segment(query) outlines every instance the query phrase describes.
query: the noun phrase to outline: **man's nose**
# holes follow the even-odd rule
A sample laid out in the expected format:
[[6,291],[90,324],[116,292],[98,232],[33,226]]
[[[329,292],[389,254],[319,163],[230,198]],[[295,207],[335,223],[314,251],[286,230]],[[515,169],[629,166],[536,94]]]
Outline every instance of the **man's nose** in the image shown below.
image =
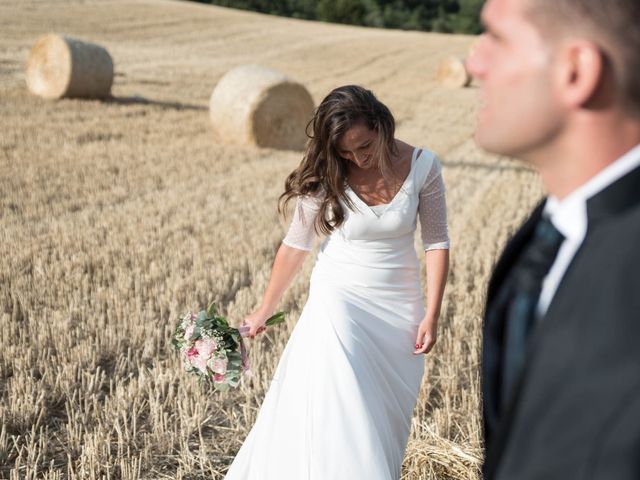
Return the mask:
[[487,39],[486,34],[482,34],[471,51],[465,63],[465,66],[470,75],[478,79],[482,79],[486,71],[486,63],[485,46]]

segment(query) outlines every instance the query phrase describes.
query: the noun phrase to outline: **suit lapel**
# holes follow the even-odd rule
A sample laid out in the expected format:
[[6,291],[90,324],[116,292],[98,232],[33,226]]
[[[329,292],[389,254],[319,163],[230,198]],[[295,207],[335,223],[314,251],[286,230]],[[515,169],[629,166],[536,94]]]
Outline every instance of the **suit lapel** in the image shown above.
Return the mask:
[[499,404],[500,360],[502,356],[504,331],[504,317],[490,315],[491,308],[511,268],[532,236],[536,225],[541,218],[546,200],[542,200],[536,207],[528,219],[507,244],[495,267],[488,286],[483,337],[483,352],[482,373],[484,429],[486,449],[486,457],[484,468],[486,477],[491,479],[491,473],[497,464],[506,437],[507,427],[510,422],[511,413],[510,409],[501,408]]
[[587,201],[588,224],[590,228],[602,220],[624,213],[627,209],[632,208],[640,204],[640,167],[638,167],[612,184],[596,195]]
[[496,264],[489,283],[486,303],[488,307],[512,266],[515,261],[533,233],[535,227],[542,215],[546,199],[544,199],[536,206],[529,217],[515,234],[508,242],[504,250]]

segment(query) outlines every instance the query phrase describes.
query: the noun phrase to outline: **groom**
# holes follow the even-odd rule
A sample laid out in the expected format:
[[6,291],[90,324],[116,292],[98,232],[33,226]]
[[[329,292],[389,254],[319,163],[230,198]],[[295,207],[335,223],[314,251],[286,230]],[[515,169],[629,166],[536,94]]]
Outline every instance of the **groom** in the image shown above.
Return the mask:
[[483,105],[475,138],[486,151],[520,158],[538,170],[548,195],[509,242],[495,268],[488,290],[484,329],[482,379],[486,452],[484,480],[516,480],[551,479],[636,480],[640,478],[640,0],[487,0],[482,14],[486,29],[467,67],[480,82]]

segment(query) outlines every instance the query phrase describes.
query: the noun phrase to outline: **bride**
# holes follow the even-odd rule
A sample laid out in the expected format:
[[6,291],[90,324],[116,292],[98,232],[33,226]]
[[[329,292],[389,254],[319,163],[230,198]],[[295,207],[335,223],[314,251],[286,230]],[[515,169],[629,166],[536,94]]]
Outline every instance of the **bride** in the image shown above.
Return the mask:
[[[436,340],[437,325],[448,269],[448,237],[444,188],[439,161],[432,152],[414,147],[394,138],[395,123],[392,114],[369,90],[356,86],[344,86],[331,91],[318,107],[310,125],[312,132],[302,162],[288,177],[280,201],[281,210],[294,198],[296,203],[290,227],[276,255],[271,275],[261,306],[246,318],[251,338],[265,330],[264,324],[301,266],[318,233],[325,235],[313,269],[308,299],[282,355],[254,425],[228,471],[226,480],[338,480],[343,479],[398,480],[424,368],[423,354],[429,353]],[[413,241],[418,216],[426,262],[426,308],[420,282],[420,268]]]

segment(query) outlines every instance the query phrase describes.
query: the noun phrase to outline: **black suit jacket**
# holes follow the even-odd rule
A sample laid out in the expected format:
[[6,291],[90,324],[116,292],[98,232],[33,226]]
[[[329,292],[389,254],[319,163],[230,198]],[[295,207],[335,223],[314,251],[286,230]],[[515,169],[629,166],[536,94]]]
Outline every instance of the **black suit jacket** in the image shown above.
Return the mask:
[[[503,327],[499,318],[490,323],[485,315],[482,378],[486,456],[483,471],[485,480],[583,480],[640,480],[640,167],[612,184],[587,202],[588,228],[585,239],[568,268],[544,317],[535,325],[528,344],[524,368],[509,404],[497,407],[496,388],[500,367]],[[530,237],[543,209],[543,201],[508,244],[494,271],[487,294],[487,306],[493,301],[508,272]]]

